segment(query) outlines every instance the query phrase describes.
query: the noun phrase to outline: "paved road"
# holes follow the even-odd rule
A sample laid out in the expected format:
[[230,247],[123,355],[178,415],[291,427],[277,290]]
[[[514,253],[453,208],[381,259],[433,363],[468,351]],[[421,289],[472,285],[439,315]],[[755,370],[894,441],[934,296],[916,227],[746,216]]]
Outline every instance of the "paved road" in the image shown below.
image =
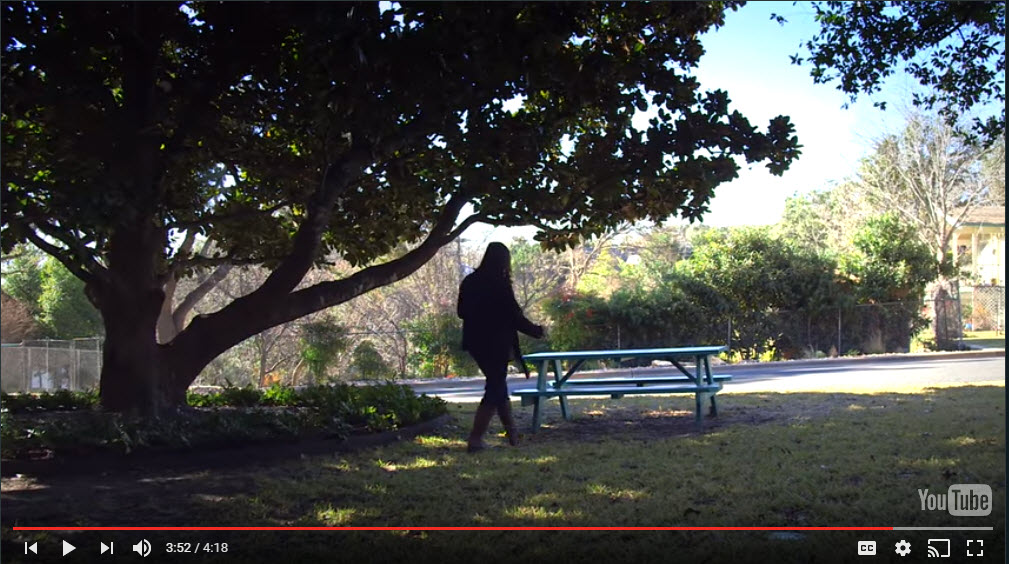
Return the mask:
[[[999,352],[938,354],[934,355],[901,355],[815,361],[801,361],[713,367],[713,372],[733,375],[733,381],[727,383],[723,393],[833,391],[842,392],[867,393],[888,391],[911,392],[928,387],[940,387],[970,384],[990,384],[1005,385],[1005,361],[1004,350]],[[482,394],[483,378],[466,378],[417,383],[412,384],[416,391],[438,396],[450,402],[478,402]],[[509,378],[509,389],[535,385],[535,376],[529,381],[521,376]],[[612,370],[604,373],[608,377],[628,376],[631,370]],[[636,369],[634,373],[649,372],[664,369]]]

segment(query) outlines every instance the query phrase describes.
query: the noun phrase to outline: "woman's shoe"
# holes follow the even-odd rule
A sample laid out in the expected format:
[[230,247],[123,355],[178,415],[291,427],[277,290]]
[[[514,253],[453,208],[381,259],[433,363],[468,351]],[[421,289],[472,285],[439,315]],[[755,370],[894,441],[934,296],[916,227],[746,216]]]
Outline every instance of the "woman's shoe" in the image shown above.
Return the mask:
[[507,402],[497,407],[497,413],[503,424],[510,446],[518,446],[520,440],[520,434],[517,432],[514,421],[510,402]]
[[473,428],[468,438],[467,445],[467,452],[474,453],[486,449],[488,445],[483,441],[483,437],[495,412],[495,407],[488,404],[481,403],[478,407],[474,419]]
[[475,453],[485,450],[490,447],[487,443],[482,440],[475,443],[468,443],[467,448],[467,453]]

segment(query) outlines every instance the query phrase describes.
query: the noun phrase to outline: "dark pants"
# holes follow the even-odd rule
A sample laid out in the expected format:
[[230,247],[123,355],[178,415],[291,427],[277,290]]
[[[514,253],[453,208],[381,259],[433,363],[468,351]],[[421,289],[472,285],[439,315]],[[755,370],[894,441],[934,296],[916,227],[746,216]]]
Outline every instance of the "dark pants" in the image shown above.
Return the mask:
[[473,357],[486,379],[484,396],[481,401],[481,405],[491,405],[497,407],[510,402],[510,397],[506,381],[507,373],[508,359],[496,359],[488,357]]

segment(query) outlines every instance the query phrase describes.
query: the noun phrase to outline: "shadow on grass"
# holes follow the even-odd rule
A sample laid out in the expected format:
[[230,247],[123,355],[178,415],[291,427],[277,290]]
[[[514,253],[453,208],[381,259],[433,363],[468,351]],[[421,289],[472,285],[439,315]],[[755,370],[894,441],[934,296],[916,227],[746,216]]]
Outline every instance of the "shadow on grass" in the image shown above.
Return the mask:
[[[659,397],[572,401],[574,421],[548,417],[544,428],[511,449],[500,435],[489,439],[499,447],[471,456],[463,449],[474,406],[453,406],[455,420],[434,433],[395,444],[349,453],[301,458],[264,468],[184,473],[111,474],[98,479],[34,479],[29,476],[3,481],[2,512],[7,540],[12,525],[162,525],[386,527],[457,526],[603,526],[607,527],[704,526],[993,526],[995,531],[1004,531],[1005,483],[1005,388],[980,386],[933,389],[919,394],[731,394],[720,401],[720,415],[699,432],[693,426],[692,399]],[[827,548],[840,537],[804,533],[774,537],[767,533],[505,532],[343,532],[321,537],[303,533],[268,533],[261,537],[233,533],[250,558],[276,553],[276,534],[306,557],[339,552],[356,558],[407,556],[422,545],[425,554],[502,561],[505,555],[537,558],[560,552],[623,561],[674,549],[719,562],[739,547],[738,561],[786,546],[802,547],[796,554],[825,553],[819,561],[843,561],[852,556],[832,560]],[[989,483],[995,493],[994,514],[984,518],[951,517],[948,513],[921,511],[918,489],[943,492],[956,483]],[[528,426],[531,410],[515,408],[519,426]],[[1005,537],[992,537],[994,554]],[[752,543],[725,543],[726,535]]]

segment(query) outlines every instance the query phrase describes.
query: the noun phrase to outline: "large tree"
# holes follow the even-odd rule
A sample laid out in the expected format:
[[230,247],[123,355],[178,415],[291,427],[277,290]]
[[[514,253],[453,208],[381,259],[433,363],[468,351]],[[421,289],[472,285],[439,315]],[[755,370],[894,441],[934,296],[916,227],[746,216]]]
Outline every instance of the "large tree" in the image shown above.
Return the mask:
[[[817,84],[837,81],[838,89],[849,95],[853,102],[859,95],[870,95],[879,91],[884,81],[900,67],[924,88],[912,95],[912,103],[924,111],[937,110],[950,125],[961,123],[963,115],[973,113],[972,128],[963,130],[973,141],[981,139],[987,144],[994,143],[1005,130],[1005,2],[991,1],[857,1],[829,1],[811,3],[821,30],[806,43],[807,56],[793,56],[793,63],[812,65],[811,74]],[[885,110],[885,100],[874,103]]]
[[901,132],[882,137],[875,144],[874,151],[862,161],[855,185],[863,198],[881,213],[894,212],[915,229],[921,239],[933,253],[941,274],[950,272],[951,246],[952,236],[970,211],[977,207],[993,203],[997,197],[984,171],[983,162],[996,150],[997,144],[986,148],[971,144],[939,117],[910,113]]
[[881,213],[865,197],[859,185],[853,181],[847,180],[826,189],[794,194],[786,199],[781,221],[775,226],[775,230],[780,236],[802,248],[817,253],[835,257],[854,250],[852,236],[868,218]]
[[[723,22],[723,11],[739,7],[737,2],[428,4],[328,3],[81,3],[13,2],[2,4],[2,241],[5,251],[27,239],[58,259],[85,283],[88,296],[102,314],[106,335],[100,393],[106,409],[154,414],[184,401],[186,388],[213,357],[266,329],[334,305],[409,275],[475,222],[539,226],[543,243],[561,248],[581,235],[602,233],[620,221],[702,216],[717,185],[736,177],[739,157],[781,174],[799,152],[789,119],[778,116],[763,133],[730,108],[726,92],[703,92],[691,72],[703,52],[698,36]],[[201,267],[255,263],[272,270],[261,286],[211,314],[197,316],[167,343],[157,343],[156,327],[168,279]],[[343,279],[304,286],[302,280],[315,263],[334,252],[361,268]],[[192,230],[212,237],[218,250],[209,257],[187,252],[180,243]],[[631,117],[652,104],[659,109],[646,134],[631,128]],[[412,250],[385,262],[373,261],[404,241]]]

